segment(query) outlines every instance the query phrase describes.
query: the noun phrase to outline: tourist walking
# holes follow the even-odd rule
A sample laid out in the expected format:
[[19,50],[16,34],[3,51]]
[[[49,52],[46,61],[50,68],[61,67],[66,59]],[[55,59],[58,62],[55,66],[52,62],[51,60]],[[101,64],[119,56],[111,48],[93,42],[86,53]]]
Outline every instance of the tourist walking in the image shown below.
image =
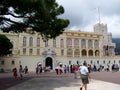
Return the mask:
[[63,69],[61,64],[59,67],[59,74],[61,75],[63,73]]
[[13,71],[13,75],[16,80],[17,77],[17,68],[14,68]]
[[67,71],[67,66],[65,64],[63,68],[64,68],[64,72],[66,75]]
[[38,74],[39,69],[37,64],[36,70],[36,74]]
[[22,76],[23,70],[22,66],[21,64],[19,69],[20,77],[21,81],[23,78],[23,74]]
[[89,82],[88,78],[90,78],[89,72],[88,69],[87,64],[88,63],[84,62],[82,67],[81,65],[79,68],[82,81],[82,87],[81,85],[80,90],[83,90],[81,89],[85,88],[85,90],[87,90],[87,85]]
[[24,71],[25,74],[29,73],[28,72],[28,68],[29,67],[25,66]]
[[79,70],[78,65],[74,65],[73,67],[74,73],[74,78],[77,79],[77,75],[78,71]]
[[55,69],[57,76],[59,73],[59,66],[56,66]]

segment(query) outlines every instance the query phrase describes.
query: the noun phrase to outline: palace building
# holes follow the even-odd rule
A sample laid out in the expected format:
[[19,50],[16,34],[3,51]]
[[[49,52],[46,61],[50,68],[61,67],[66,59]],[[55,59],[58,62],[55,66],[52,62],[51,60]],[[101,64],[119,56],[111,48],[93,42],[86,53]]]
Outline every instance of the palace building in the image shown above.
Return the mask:
[[95,31],[91,32],[85,32],[78,30],[79,31],[66,30],[59,36],[54,39],[51,39],[45,42],[43,41],[41,36],[39,34],[35,33],[36,34],[20,33],[0,33],[5,35],[9,38],[13,45],[13,50],[12,55],[7,56],[5,57],[1,57],[0,60],[0,67],[1,67],[7,70],[11,70],[15,67],[19,68],[19,65],[28,66],[30,72],[31,71],[35,71],[36,66],[40,64],[44,67],[45,66],[50,66],[52,70],[53,69],[59,64],[66,65],[75,64],[79,64],[79,65],[86,61],[88,64],[95,65],[93,64],[97,65],[97,66],[102,64],[102,65],[106,66],[107,64],[120,63],[120,62],[119,58],[115,56],[115,52],[114,52],[116,45],[115,47],[115,43],[112,42],[112,34],[110,33],[108,33],[107,24],[103,24],[99,23],[95,25],[94,24],[93,30]]

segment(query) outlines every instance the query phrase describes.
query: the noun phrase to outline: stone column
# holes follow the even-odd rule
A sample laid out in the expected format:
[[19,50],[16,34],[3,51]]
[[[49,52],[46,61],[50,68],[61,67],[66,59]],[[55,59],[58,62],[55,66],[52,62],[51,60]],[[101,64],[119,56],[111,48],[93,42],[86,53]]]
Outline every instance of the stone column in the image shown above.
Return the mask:
[[88,40],[85,40],[86,44],[85,47],[86,45],[86,51],[87,57],[89,57],[88,52]]

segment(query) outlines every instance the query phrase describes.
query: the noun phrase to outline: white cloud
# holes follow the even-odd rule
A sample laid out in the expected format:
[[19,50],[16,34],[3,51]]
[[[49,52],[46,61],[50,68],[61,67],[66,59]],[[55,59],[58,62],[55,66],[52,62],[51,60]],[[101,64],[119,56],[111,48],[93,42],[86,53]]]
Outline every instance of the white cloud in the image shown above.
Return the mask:
[[120,5],[120,0],[73,0],[75,1],[71,0],[55,0],[59,3],[58,4],[63,6],[65,10],[65,13],[61,16],[63,17],[70,20],[70,25],[65,29],[76,30],[89,31],[93,31],[93,25],[99,22],[99,14],[97,9],[99,6],[100,12],[100,17],[101,23],[107,24],[108,26],[108,32],[111,32],[114,38],[115,37],[120,37],[120,29],[119,31],[120,27],[120,9],[119,11]]

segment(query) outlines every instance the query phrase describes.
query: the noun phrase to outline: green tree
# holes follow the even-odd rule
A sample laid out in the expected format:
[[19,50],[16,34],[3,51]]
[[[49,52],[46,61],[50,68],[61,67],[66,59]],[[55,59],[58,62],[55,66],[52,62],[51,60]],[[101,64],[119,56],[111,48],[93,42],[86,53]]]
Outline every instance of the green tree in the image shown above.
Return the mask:
[[56,0],[2,0],[0,3],[0,25],[3,32],[11,32],[9,31],[17,32],[21,32],[26,31],[26,28],[31,28],[32,32],[36,31],[40,34],[41,34],[44,39],[54,38],[60,34],[62,34],[64,30],[69,24],[69,20],[67,19],[62,19],[61,20],[60,15],[64,13],[64,9],[63,6],[57,4]]
[[13,46],[9,39],[4,35],[1,35],[0,33],[0,56],[2,56],[7,55],[12,53],[12,50]]

